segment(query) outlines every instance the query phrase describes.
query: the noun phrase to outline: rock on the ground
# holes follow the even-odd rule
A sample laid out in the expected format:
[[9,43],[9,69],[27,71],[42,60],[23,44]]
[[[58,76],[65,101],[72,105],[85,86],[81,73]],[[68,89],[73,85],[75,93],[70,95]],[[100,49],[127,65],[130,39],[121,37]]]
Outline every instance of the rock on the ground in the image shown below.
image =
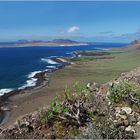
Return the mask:
[[130,107],[122,107],[121,110],[126,112],[126,114],[131,114],[132,110]]
[[127,131],[128,132],[133,130],[132,126],[130,125],[124,129],[126,130],[124,131]]

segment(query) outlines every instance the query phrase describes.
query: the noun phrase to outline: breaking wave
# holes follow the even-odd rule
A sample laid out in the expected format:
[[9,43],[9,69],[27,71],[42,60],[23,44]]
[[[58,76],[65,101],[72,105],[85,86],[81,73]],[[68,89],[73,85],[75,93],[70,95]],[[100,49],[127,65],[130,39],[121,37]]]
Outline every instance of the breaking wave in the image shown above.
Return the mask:
[[46,68],[54,69],[58,68],[55,66],[46,66]]
[[19,89],[23,89],[28,87],[32,87],[36,86],[37,81],[36,77],[35,79],[34,77],[36,74],[42,72],[40,71],[33,71],[35,72],[31,72],[28,76],[27,75],[28,79],[24,85],[18,88]]
[[0,89],[0,96],[5,95],[3,94],[8,93],[14,90],[15,89],[7,88],[3,88],[5,89]]
[[48,63],[49,64],[55,65],[56,64],[60,64],[56,62],[51,59],[47,58],[41,58],[41,61],[44,62]]

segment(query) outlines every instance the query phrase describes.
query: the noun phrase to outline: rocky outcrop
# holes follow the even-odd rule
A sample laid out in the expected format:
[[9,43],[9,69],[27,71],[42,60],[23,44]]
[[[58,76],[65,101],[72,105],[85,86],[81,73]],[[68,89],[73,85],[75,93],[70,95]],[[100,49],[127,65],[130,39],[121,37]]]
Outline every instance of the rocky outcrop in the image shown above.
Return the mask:
[[117,82],[124,80],[132,81],[133,82],[138,86],[140,87],[140,67],[138,67],[134,69],[129,72],[123,73],[121,75],[116,81],[119,81]]
[[129,44],[129,47],[135,49],[139,50],[140,48],[140,40],[136,40],[132,42]]
[[140,40],[135,40],[129,44],[134,45],[140,44]]

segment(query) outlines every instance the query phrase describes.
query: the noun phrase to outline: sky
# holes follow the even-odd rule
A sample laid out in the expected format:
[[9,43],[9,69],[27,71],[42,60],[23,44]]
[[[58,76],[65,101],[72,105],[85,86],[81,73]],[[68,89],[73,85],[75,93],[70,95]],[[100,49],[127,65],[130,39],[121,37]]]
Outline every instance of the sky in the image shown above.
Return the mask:
[[136,39],[140,39],[140,1],[135,2],[131,1],[115,1],[117,2],[109,1],[108,2],[102,1],[60,1],[29,1],[14,1],[16,2],[8,1],[0,1],[0,42],[6,41],[25,40],[23,39],[32,40],[49,40],[57,38],[64,38],[71,39],[79,41],[106,42],[130,42]]

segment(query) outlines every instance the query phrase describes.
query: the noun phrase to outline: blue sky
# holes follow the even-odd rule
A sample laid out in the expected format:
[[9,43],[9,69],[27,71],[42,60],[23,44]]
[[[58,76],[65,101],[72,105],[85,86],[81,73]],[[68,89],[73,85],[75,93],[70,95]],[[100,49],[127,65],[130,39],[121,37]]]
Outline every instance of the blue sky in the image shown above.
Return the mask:
[[92,1],[88,2],[84,1],[82,2],[71,2],[73,1],[65,2],[57,2],[53,1],[53,2],[47,1],[37,2],[27,2],[29,1],[23,2],[18,1],[16,2],[4,2],[0,1],[0,41],[10,41],[22,39],[27,39],[31,40],[35,39],[42,40],[49,40],[55,38],[67,38],[74,39],[79,41],[112,42],[129,42],[135,39],[140,38],[140,2],[120,2],[122,1],[114,2],[101,2]]

